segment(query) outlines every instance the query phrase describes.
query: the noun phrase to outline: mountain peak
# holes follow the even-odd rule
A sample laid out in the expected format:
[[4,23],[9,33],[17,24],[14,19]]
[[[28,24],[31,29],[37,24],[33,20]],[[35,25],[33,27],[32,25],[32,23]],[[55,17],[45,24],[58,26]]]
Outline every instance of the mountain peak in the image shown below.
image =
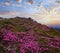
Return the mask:
[[49,27],[45,25],[43,25],[39,23],[38,23],[29,17],[29,18],[16,17],[14,18],[4,19],[0,20],[0,53],[17,53],[15,52],[20,53],[46,53],[44,52],[49,53],[53,53],[57,52],[60,53],[60,32],[55,29]]

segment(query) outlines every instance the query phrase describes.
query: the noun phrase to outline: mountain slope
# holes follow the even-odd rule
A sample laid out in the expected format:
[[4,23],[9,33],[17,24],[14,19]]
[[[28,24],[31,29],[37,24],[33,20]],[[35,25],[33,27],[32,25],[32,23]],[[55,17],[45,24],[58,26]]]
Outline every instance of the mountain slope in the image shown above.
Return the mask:
[[0,53],[10,53],[8,52],[13,53],[60,53],[60,32],[55,29],[47,27],[46,25],[41,25],[43,24],[38,23],[30,18],[26,18],[16,17],[15,18],[3,19],[0,20],[0,50],[1,52]]

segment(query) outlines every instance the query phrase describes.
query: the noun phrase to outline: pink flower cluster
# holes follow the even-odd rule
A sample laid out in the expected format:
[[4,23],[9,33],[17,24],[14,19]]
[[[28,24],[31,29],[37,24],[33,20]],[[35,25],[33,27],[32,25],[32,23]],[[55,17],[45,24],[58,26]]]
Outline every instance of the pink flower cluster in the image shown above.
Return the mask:
[[[28,52],[29,53],[29,52],[33,53],[35,53],[33,52],[38,53],[39,47],[38,43],[39,42],[35,41],[35,37],[32,35],[27,35],[26,32],[21,32],[20,34],[18,33],[14,33],[11,31],[4,29],[2,29],[1,32],[3,37],[2,42],[3,45],[6,50],[6,53],[8,49],[9,52],[16,53],[16,50],[19,48],[19,52],[24,53]],[[16,47],[17,45],[18,47]],[[6,45],[6,43],[7,43],[7,44]]]
[[[7,30],[3,28],[2,30],[1,28],[0,34],[1,42],[3,46],[5,49],[4,50],[6,51],[2,53],[6,53],[5,52],[7,53],[11,52],[9,53],[38,53],[47,52],[45,53],[51,52],[52,53],[52,49],[54,48],[58,48],[56,49],[60,50],[60,38],[58,37],[52,37],[54,38],[48,37],[44,37],[41,35],[40,34],[39,36],[40,38],[37,38],[35,37],[39,35],[33,35],[35,34],[32,32],[29,33],[29,34],[26,32],[16,32],[16,33],[9,30]],[[47,42],[46,40],[47,44],[39,44],[42,43],[38,41],[42,38],[48,39],[47,40]],[[41,37],[41,36],[42,36],[43,37]],[[43,40],[44,40],[45,39],[43,39]],[[54,52],[53,51],[53,53],[54,53]]]

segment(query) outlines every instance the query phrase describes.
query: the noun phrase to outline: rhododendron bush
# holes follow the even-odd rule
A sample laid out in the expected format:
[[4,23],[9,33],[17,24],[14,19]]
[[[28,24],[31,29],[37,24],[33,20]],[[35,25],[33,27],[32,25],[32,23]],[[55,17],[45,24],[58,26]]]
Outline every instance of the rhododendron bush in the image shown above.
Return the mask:
[[23,18],[12,18],[8,19],[0,20],[0,53],[60,53],[60,32],[54,29],[41,24],[36,22],[36,21],[31,20],[33,19],[27,18],[29,19]]
[[[60,52],[60,38],[58,37],[44,37],[40,35],[38,36],[41,38],[37,38],[35,37],[39,35],[34,35],[34,33],[32,32],[29,33],[25,32],[13,32],[9,30],[2,28],[0,31],[0,53],[45,53],[46,52],[47,53],[52,52],[50,53],[55,53],[56,51]],[[44,40],[44,41],[43,42],[43,40]]]

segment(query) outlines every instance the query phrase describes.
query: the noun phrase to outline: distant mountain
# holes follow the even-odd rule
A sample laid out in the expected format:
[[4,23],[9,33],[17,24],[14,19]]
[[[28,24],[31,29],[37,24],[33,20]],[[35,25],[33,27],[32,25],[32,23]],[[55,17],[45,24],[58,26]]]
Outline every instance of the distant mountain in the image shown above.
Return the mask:
[[60,25],[53,25],[49,27],[58,28],[60,29]]
[[54,28],[59,31],[60,31],[60,28]]
[[59,31],[60,31],[60,25],[54,25],[52,26],[48,26],[55,29]]
[[39,23],[38,23],[29,17],[30,18],[14,17],[16,18],[12,18],[6,19],[8,18],[2,19],[0,21],[0,53],[60,53],[60,31],[57,30],[53,28],[51,28],[45,25],[43,25]]

